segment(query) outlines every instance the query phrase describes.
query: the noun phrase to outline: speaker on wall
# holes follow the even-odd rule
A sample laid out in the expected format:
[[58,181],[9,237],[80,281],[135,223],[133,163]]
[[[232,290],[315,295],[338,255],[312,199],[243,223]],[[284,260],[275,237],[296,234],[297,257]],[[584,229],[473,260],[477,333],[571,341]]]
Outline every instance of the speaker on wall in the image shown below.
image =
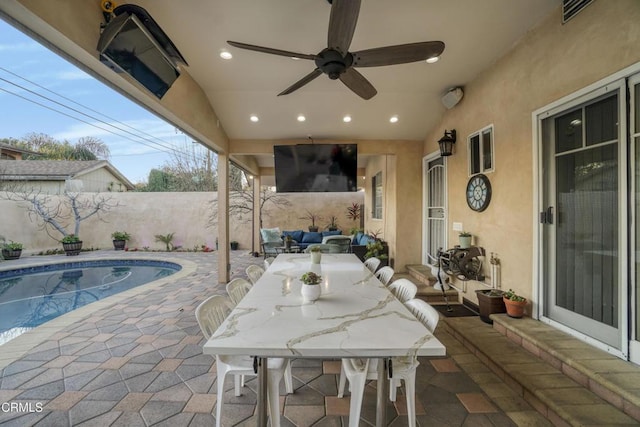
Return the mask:
[[463,96],[463,92],[462,88],[457,87],[449,89],[441,99],[443,105],[448,109],[453,108],[461,100]]

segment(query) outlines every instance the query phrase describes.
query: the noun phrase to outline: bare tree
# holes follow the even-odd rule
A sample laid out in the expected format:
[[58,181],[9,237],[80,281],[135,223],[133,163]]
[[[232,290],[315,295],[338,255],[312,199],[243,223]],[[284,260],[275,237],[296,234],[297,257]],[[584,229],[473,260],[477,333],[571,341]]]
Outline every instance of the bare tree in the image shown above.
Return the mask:
[[[35,221],[40,229],[46,231],[49,236],[55,239],[51,234],[51,230],[59,232],[63,237],[72,234],[79,236],[81,222],[91,217],[96,216],[101,219],[100,215],[119,205],[113,201],[112,197],[99,194],[80,193],[67,191],[55,200],[52,195],[43,193],[36,189],[29,189],[22,191],[18,188],[5,186],[0,194],[0,198],[17,202],[27,210],[30,220]],[[73,224],[73,232],[68,231]]]
[[[240,191],[235,191],[230,193],[229,204],[229,215],[243,223],[247,223],[251,222],[253,214],[253,202],[254,204],[253,188],[245,188]],[[259,222],[260,228],[262,228],[265,209],[272,206],[278,209],[284,209],[290,207],[291,203],[288,199],[269,189],[270,187],[262,186],[260,190],[260,211]],[[211,202],[212,208],[208,223],[208,228],[217,225],[218,215],[218,205],[217,201]]]
[[215,191],[217,188],[217,156],[215,153],[203,146],[195,143],[187,143],[181,148],[171,152],[171,160],[162,167],[163,171],[171,176],[170,191]]

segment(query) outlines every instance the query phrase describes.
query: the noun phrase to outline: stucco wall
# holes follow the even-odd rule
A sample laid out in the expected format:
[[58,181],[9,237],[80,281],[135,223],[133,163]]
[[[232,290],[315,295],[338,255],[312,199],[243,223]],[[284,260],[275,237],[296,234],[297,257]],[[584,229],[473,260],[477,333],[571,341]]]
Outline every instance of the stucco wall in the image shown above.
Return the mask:
[[[465,229],[474,234],[475,244],[482,246],[489,252],[497,252],[502,262],[502,288],[512,288],[530,299],[533,294],[533,242],[534,206],[533,181],[532,112],[640,60],[638,45],[640,38],[640,2],[633,0],[595,1],[565,25],[560,24],[560,11],[551,15],[537,28],[526,35],[514,49],[465,88],[465,95],[460,104],[445,114],[441,122],[428,136],[424,144],[424,155],[437,150],[437,141],[446,129],[456,128],[458,136],[454,155],[447,159],[448,174],[449,242],[457,242],[457,232],[451,230],[451,222],[462,222]],[[467,207],[464,193],[468,177],[466,136],[490,124],[494,124],[495,172],[487,174],[492,184],[493,193],[490,206],[483,213],[475,213]],[[470,281],[466,298],[476,300],[474,290],[480,286]]]
[[[164,249],[164,244],[156,242],[153,235],[175,233],[173,244],[191,249],[205,245],[215,247],[217,227],[207,227],[217,196],[216,192],[170,193],[128,193],[100,193],[106,197],[110,197],[112,203],[119,205],[102,215],[102,220],[92,217],[81,223],[80,234],[85,247],[112,248],[111,233],[115,231],[127,231],[133,236],[128,246],[132,248]],[[354,202],[363,203],[363,192],[353,193],[291,194],[282,196],[291,201],[291,207],[280,209],[272,205],[266,205],[263,217],[264,227],[279,227],[283,230],[298,229],[307,229],[308,221],[299,218],[305,214],[306,209],[318,213],[324,218],[318,224],[321,228],[325,227],[331,214],[338,217],[338,224],[347,232],[354,224],[346,218],[347,207]],[[24,243],[26,252],[30,252],[61,247],[57,240],[62,237],[56,232],[50,238],[45,231],[39,230],[36,222],[32,222],[25,209],[15,202],[0,200],[0,210],[3,214],[0,223],[0,237]],[[242,250],[251,250],[252,241],[251,222],[232,217],[230,221],[230,240],[237,240]],[[52,196],[52,203],[56,202],[58,196]]]

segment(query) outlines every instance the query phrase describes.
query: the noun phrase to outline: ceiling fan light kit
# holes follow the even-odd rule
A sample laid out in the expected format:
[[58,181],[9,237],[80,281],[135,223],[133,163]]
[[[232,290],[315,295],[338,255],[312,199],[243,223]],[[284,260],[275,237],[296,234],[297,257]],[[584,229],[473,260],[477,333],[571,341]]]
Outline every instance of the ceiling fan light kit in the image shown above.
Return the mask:
[[445,44],[440,41],[421,42],[376,48],[355,52],[348,52],[354,34],[360,10],[361,0],[332,0],[327,43],[328,47],[324,49],[315,55],[298,53],[232,41],[227,41],[230,45],[238,48],[292,58],[313,60],[316,66],[314,70],[277,95],[279,96],[290,94],[314,80],[322,74],[326,74],[332,80],[339,80],[352,91],[365,100],[370,99],[378,93],[371,83],[359,72],[354,68],[384,66],[431,60],[440,56],[444,50]]

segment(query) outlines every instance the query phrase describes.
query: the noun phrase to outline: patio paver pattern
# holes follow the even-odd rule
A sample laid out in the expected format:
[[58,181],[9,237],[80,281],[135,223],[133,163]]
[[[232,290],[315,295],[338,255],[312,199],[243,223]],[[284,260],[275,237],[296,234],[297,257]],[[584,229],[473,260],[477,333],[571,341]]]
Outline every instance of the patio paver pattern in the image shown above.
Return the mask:
[[[195,308],[207,297],[216,293],[225,294],[224,286],[217,283],[217,254],[213,253],[144,253],[145,257],[190,261],[198,266],[189,275],[143,291],[125,300],[110,303],[108,299],[89,314],[60,329],[0,371],[0,401],[3,405],[0,414],[0,424],[8,426],[187,426],[214,425],[216,371],[213,357],[202,354],[203,338],[194,315]],[[447,358],[421,359],[416,380],[417,421],[420,426],[545,426],[551,424],[513,392],[488,368],[453,337],[440,328],[435,334],[447,347]],[[293,361],[294,394],[281,396],[282,426],[346,426],[348,422],[349,398],[336,398],[340,361],[297,359]],[[248,378],[242,396],[234,397],[232,380],[226,383],[222,423],[226,426],[255,426],[256,378]],[[361,425],[372,425],[375,419],[375,381],[366,386]],[[244,269],[251,264],[262,264],[262,258],[255,258],[236,250],[232,255],[232,277],[244,276]],[[407,425],[405,398],[401,390],[395,403],[388,411],[390,426]],[[71,261],[64,257],[31,257],[0,265],[4,269],[28,262]],[[99,251],[74,257],[73,261],[113,256],[114,251]],[[134,259],[140,253],[122,252],[116,255]],[[6,404],[21,404],[17,411]]]

